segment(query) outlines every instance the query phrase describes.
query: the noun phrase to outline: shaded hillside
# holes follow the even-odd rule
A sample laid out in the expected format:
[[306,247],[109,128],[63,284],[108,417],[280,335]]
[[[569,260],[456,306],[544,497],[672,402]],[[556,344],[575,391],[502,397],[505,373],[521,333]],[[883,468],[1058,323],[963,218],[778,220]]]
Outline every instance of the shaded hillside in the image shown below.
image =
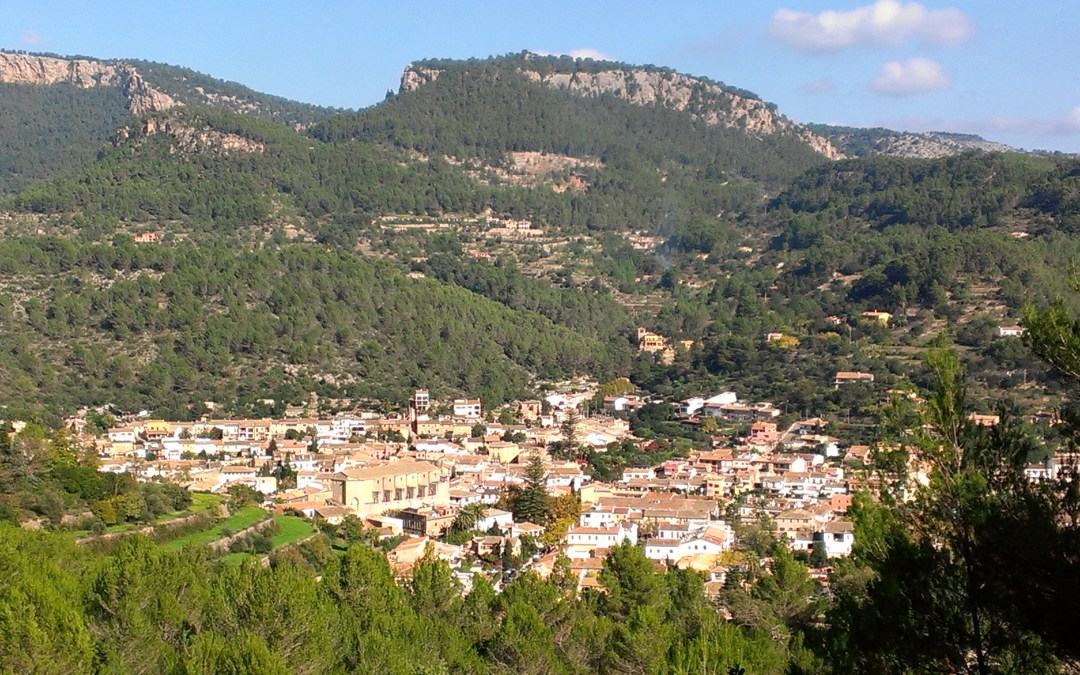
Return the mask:
[[74,171],[90,163],[116,130],[131,118],[184,105],[209,106],[293,125],[305,125],[332,116],[333,110],[259,93],[236,83],[219,80],[188,69],[142,61],[103,60],[0,51],[0,195],[15,192],[39,180]]
[[45,87],[8,84],[0,84],[0,195],[14,193],[39,180],[78,169],[92,161],[114,130],[130,118],[125,96],[119,88],[101,88],[81,89],[68,84],[61,84]]
[[169,416],[190,416],[189,406],[208,399],[250,403],[262,397],[295,400],[311,387],[330,394],[404,400],[409,389],[423,385],[443,394],[469,393],[493,404],[524,393],[533,376],[562,378],[576,373],[608,373],[628,362],[629,349],[582,336],[526,309],[512,309],[460,288],[427,279],[409,279],[392,265],[351,254],[295,245],[272,251],[239,251],[227,246],[144,247],[121,240],[114,245],[79,245],[58,239],[40,238],[0,242],[0,272],[5,280],[0,291],[0,395],[11,412],[41,408],[53,412],[110,402],[129,408],[149,407]]

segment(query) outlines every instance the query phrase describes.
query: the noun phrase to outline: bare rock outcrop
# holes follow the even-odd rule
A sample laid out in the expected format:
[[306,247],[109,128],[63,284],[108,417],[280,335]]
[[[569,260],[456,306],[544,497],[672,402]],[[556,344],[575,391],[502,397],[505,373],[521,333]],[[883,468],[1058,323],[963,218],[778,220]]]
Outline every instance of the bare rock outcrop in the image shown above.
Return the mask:
[[441,71],[431,68],[421,67],[410,64],[403,73],[400,85],[400,91],[404,92],[411,91],[418,89],[425,84],[436,81]]
[[150,117],[142,123],[143,135],[166,134],[174,139],[171,151],[189,154],[203,154],[207,153],[222,154],[242,153],[253,154],[262,154],[265,150],[265,145],[240,135],[220,131],[212,128],[195,126],[190,122],[173,117]]
[[930,132],[926,133],[903,133],[882,140],[876,149],[878,154],[912,158],[937,158],[955,155],[972,151],[997,152],[1006,152],[1014,150],[1008,146],[979,138],[958,137],[947,134]]
[[84,89],[99,87],[120,87],[128,99],[128,109],[136,116],[168,109],[182,104],[166,94],[151,87],[134,67],[124,63],[79,59],[67,59],[55,57],[5,52],[0,52],[0,83],[35,85],[67,84]]
[[141,116],[151,112],[155,112],[165,110],[182,105],[166,94],[151,87],[133,67],[125,66],[120,70],[124,81],[123,85],[128,98],[128,108],[135,116]]
[[90,88],[100,86],[120,86],[117,66],[108,63],[83,59],[64,59],[52,57],[0,52],[0,82],[16,84],[47,85],[65,83],[81,88]]
[[739,128],[758,138],[781,133],[793,133],[817,152],[834,160],[842,156],[828,140],[793,122],[776,111],[774,107],[760,100],[743,96],[712,83],[669,71],[611,69],[597,72],[554,73],[546,74],[528,70],[521,71],[527,78],[553,88],[562,89],[584,96],[615,95],[635,105],[657,105],[689,113],[709,125]]

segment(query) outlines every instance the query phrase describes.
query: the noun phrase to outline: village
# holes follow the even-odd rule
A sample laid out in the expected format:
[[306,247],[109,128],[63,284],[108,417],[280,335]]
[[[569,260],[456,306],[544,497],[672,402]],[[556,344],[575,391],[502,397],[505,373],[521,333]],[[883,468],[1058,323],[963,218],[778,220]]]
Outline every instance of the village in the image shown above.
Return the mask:
[[[549,577],[560,564],[576,578],[579,589],[599,586],[598,576],[610,548],[628,541],[658,565],[692,569],[705,574],[710,591],[719,593],[730,568],[743,564],[753,543],[738,536],[778,538],[809,563],[817,579],[826,581],[830,559],[851,554],[856,532],[848,513],[855,493],[875,486],[871,446],[830,434],[830,423],[822,417],[791,419],[770,403],[740,401],[733,391],[709,392],[677,401],[650,400],[624,378],[604,385],[580,379],[545,388],[541,396],[486,410],[479,398],[436,400],[428,390],[416,390],[404,411],[390,413],[362,407],[321,417],[319,397],[312,393],[305,405],[289,406],[279,419],[217,419],[211,402],[202,418],[185,423],[154,419],[148,411],[120,416],[104,433],[88,434],[86,410],[66,423],[95,452],[99,471],[133,475],[137,480],[178,483],[193,493],[228,496],[242,490],[272,514],[304,519],[315,525],[358,524],[381,542],[396,573],[405,580],[420,557],[432,554],[448,562],[466,589],[475,574],[484,574],[498,584],[527,569]],[[630,427],[629,415],[649,405],[662,407],[699,441],[673,445],[665,439],[637,437]],[[689,344],[670,345],[664,337],[642,329],[638,331],[639,350],[663,360]],[[837,372],[834,387],[870,387],[875,380],[871,373]],[[631,450],[633,459],[615,463],[619,471],[597,471],[596,457],[622,455]],[[1027,468],[1029,480],[1052,478],[1054,460]],[[547,507],[521,507],[523,493],[539,491]],[[973,415],[973,423],[990,426],[1000,422],[995,415]],[[916,463],[908,467],[916,478],[927,475]]]
[[[239,484],[259,494],[269,509],[335,525],[352,516],[384,537],[401,539],[387,554],[398,575],[407,577],[411,567],[430,547],[460,573],[464,583],[476,572],[498,573],[504,553],[529,554],[520,565],[547,577],[564,555],[581,588],[595,586],[607,550],[625,541],[643,546],[646,556],[659,564],[699,569],[718,589],[737,543],[733,521],[767,522],[797,550],[810,552],[817,545],[827,558],[850,553],[854,527],[843,517],[851,503],[852,470],[866,463],[868,447],[841,448],[842,440],[828,436],[821,419],[800,420],[781,431],[774,420],[781,412],[767,404],[741,404],[731,391],[678,402],[685,425],[744,429],[738,438],[718,434],[709,446],[650,466],[626,467],[618,478],[605,483],[591,475],[588,463],[565,455],[565,442],[600,452],[634,442],[647,453],[651,443],[633,437],[625,414],[646,402],[634,394],[603,397],[603,408],[581,414],[596,397],[596,384],[580,383],[574,390],[516,402],[491,416],[476,398],[437,402],[424,390],[417,390],[403,416],[361,412],[325,418],[300,416],[277,419],[216,419],[210,416],[193,422],[172,422],[134,414],[94,440],[100,471],[134,473],[138,479],[178,482],[193,492],[225,493]],[[551,499],[570,506],[544,524],[518,520],[506,506],[506,493],[527,487],[530,461],[542,464],[543,489]],[[447,537],[460,526],[463,512],[469,514],[469,536]],[[79,432],[79,417],[68,421]]]

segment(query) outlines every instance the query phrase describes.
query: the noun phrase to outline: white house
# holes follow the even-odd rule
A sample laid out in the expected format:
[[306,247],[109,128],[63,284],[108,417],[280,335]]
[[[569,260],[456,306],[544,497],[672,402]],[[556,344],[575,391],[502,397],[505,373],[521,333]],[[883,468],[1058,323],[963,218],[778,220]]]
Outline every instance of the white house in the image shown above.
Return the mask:
[[569,546],[585,546],[593,548],[611,548],[625,541],[637,545],[637,524],[633,523],[628,526],[622,525],[615,525],[608,527],[574,527],[569,529],[566,541]]
[[367,420],[353,416],[335,417],[331,422],[331,436],[333,440],[344,443],[349,441],[354,436],[365,436],[367,432]]
[[702,397],[691,397],[681,401],[678,407],[678,412],[687,416],[692,416],[696,413],[701,410],[705,403],[705,399]]
[[814,542],[823,542],[825,547],[826,555],[830,558],[850,555],[854,542],[854,525],[851,521],[841,520],[836,520],[824,524],[821,529],[814,534]]
[[733,392],[728,391],[713,396],[707,399],[703,403],[704,406],[715,406],[728,405],[737,403],[737,395]]
[[703,527],[660,526],[658,530],[659,537],[651,539],[645,545],[645,556],[652,560],[677,563],[684,558],[696,555],[715,555],[730,549],[734,540],[732,528],[719,520]]
[[499,530],[504,531],[512,527],[514,521],[512,513],[494,508],[490,508],[485,510],[483,518],[477,520],[476,529],[484,533],[494,527],[498,527]]
[[655,468],[647,467],[645,468],[627,468],[623,470],[622,482],[625,483],[635,479],[651,480],[655,480],[656,476]]
[[604,528],[612,526],[629,518],[629,510],[625,507],[610,507],[606,508],[595,506],[590,511],[582,512],[579,517],[579,525],[583,527],[598,528]]
[[455,417],[468,418],[482,418],[482,405],[480,399],[457,399],[452,402],[452,414]]
[[134,443],[136,439],[136,430],[132,427],[124,427],[120,428],[113,428],[108,431],[108,438],[111,443]]

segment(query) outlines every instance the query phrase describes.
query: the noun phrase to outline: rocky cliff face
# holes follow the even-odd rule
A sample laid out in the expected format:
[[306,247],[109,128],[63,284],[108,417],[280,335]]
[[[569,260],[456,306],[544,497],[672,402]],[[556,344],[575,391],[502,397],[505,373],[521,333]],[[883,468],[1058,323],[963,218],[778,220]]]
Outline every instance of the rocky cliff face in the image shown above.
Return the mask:
[[36,85],[51,85],[64,83],[81,88],[106,87],[120,87],[128,98],[128,108],[135,115],[141,115],[174,107],[180,104],[169,96],[152,88],[133,67],[127,64],[83,59],[65,59],[53,57],[0,52],[0,83]]
[[153,116],[145,120],[137,127],[123,127],[116,132],[112,139],[115,146],[134,139],[137,147],[149,136],[157,134],[164,134],[172,137],[169,153],[226,155],[238,153],[259,154],[265,152],[265,145],[237,134],[224,132],[174,116]]
[[237,134],[222,132],[208,127],[198,127],[182,120],[169,117],[165,118],[150,118],[143,123],[143,133],[148,134],[163,133],[172,136],[174,140],[172,150],[190,154],[208,153],[221,154],[245,153],[250,154],[261,154],[265,149],[265,145]]
[[[595,72],[543,73],[525,68],[518,71],[531,80],[552,88],[561,89],[582,96],[597,96],[611,94],[636,105],[656,105],[687,112],[709,124],[741,129],[758,138],[775,134],[794,134],[817,152],[831,159],[843,157],[827,139],[786,118],[765,102],[729,91],[720,86],[673,72],[638,69],[612,69]],[[408,66],[401,80],[401,91],[411,91],[437,79],[440,71],[431,68]]]
[[403,73],[400,85],[400,91],[412,91],[419,88],[425,84],[435,81],[439,77],[440,71],[436,69],[417,66],[410,64]]

